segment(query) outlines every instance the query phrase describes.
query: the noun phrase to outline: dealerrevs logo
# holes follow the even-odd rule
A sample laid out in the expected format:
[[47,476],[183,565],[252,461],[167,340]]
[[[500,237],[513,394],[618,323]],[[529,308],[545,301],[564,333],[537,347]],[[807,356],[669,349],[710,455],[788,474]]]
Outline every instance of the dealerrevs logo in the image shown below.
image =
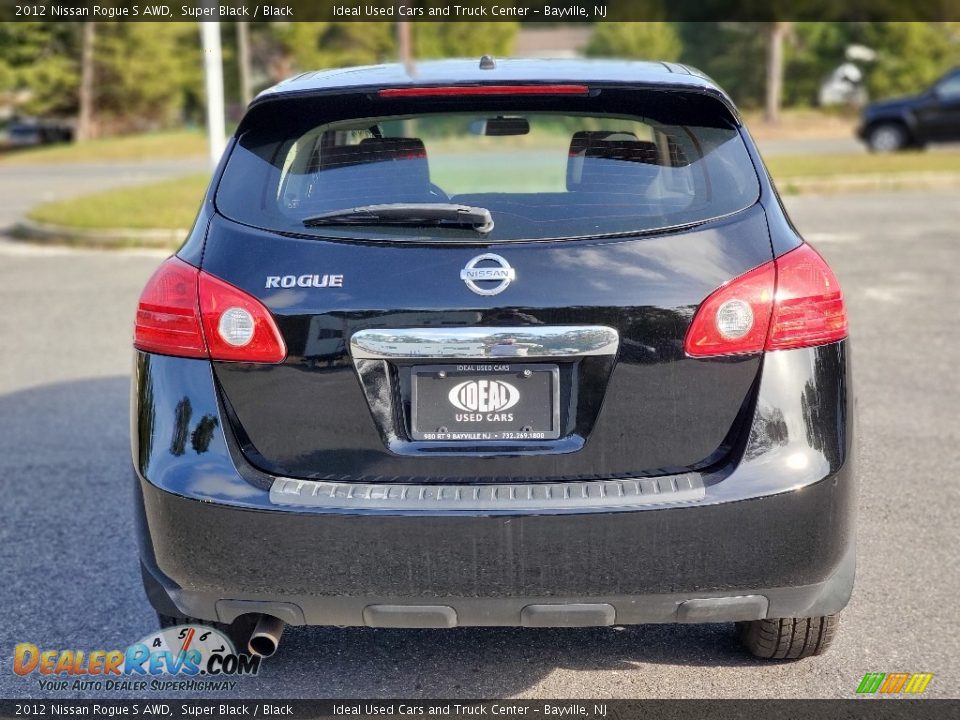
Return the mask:
[[[41,690],[59,691],[72,690],[141,691],[149,689],[162,690],[231,690],[236,684],[231,678],[258,674],[261,660],[258,656],[237,653],[231,640],[214,628],[193,624],[172,627],[150,634],[123,650],[42,649],[33,643],[21,643],[15,646],[13,668],[15,673],[22,676],[37,675]],[[175,676],[178,681],[161,680],[161,676]]]
[[449,391],[448,398],[449,402],[457,408],[466,412],[497,412],[506,410],[516,405],[520,398],[519,390],[507,382],[496,380],[486,380],[482,379],[462,382],[456,385]]

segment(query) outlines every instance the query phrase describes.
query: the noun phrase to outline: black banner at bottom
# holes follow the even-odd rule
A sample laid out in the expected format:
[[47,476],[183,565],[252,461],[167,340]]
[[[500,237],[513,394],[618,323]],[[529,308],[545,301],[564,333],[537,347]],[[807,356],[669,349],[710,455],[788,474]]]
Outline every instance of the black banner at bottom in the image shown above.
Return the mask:
[[0,718],[199,718],[293,718],[300,720],[326,718],[515,718],[563,720],[618,720],[633,719],[656,720],[776,718],[782,720],[841,718],[845,720],[895,720],[901,718],[920,720],[960,717],[960,699],[861,699],[846,700],[460,700],[144,700],[0,700]]

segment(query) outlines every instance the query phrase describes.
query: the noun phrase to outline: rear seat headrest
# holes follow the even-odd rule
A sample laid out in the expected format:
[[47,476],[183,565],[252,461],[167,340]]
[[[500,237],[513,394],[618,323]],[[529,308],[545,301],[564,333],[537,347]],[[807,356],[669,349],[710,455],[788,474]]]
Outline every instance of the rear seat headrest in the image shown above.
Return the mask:
[[326,202],[337,207],[346,204],[362,205],[372,202],[399,202],[428,201],[430,188],[429,170],[424,143],[418,138],[365,138],[356,144],[321,147],[315,157],[310,172],[315,174],[315,192]]
[[354,145],[329,146],[320,149],[314,170],[326,170],[341,167],[391,161],[422,160],[426,163],[426,153],[423,141],[417,138],[366,138]]
[[661,164],[658,146],[653,141],[641,141],[631,132],[603,131],[576,131],[571,140],[567,168],[566,184],[568,190],[587,190],[601,192],[644,192],[657,174],[657,166]]
[[366,138],[360,141],[360,147],[380,156],[385,160],[390,159],[416,159],[421,158],[426,161],[426,152],[423,140],[416,138],[395,137],[397,138]]

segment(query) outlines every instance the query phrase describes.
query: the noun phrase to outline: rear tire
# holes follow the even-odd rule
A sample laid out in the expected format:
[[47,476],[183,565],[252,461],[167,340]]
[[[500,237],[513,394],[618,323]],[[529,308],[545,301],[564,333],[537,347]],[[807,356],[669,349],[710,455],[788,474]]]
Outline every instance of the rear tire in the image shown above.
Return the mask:
[[901,151],[909,145],[909,137],[905,127],[898,123],[881,123],[870,130],[867,139],[869,149],[876,153],[888,153]]
[[825,652],[832,643],[839,620],[838,614],[819,617],[768,619],[737,623],[740,640],[744,647],[754,656],[763,659],[778,660],[793,660],[819,655]]

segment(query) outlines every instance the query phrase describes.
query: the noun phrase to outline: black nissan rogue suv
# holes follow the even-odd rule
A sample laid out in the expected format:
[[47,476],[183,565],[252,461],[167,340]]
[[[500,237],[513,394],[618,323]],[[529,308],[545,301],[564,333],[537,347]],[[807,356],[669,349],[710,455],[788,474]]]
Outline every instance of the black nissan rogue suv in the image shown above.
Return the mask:
[[222,158],[189,238],[146,284],[136,313],[132,430],[141,558],[146,591],[163,624],[196,620],[247,629],[252,653],[274,652],[284,624],[427,628],[494,625],[537,627],[736,622],[747,649],[763,658],[798,658],[823,652],[852,591],[855,564],[852,398],[846,312],[838,279],[790,223],[755,147],[729,97],[698,71],[670,63],[496,60],[486,58],[305,73],[264,92],[251,104]]

